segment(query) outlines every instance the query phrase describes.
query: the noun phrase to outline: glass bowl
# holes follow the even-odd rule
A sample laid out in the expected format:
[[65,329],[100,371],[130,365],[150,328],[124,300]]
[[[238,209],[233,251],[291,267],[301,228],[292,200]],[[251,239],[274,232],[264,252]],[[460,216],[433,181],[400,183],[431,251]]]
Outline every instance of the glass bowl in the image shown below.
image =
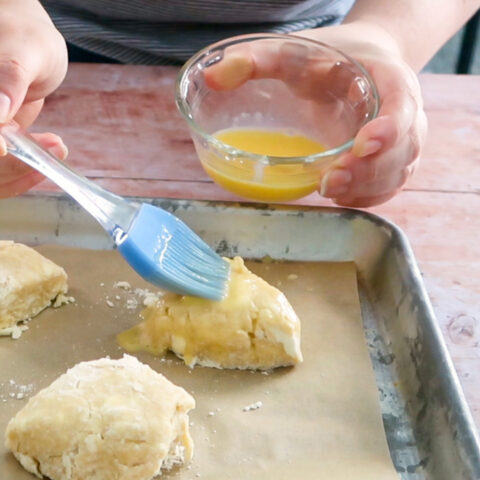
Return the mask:
[[[322,43],[298,36],[269,34],[254,34],[235,37],[212,45],[193,56],[180,71],[176,85],[176,103],[188,125],[199,158],[206,172],[217,184],[242,197],[269,202],[287,201],[303,197],[316,190],[325,171],[341,153],[351,148],[355,135],[364,124],[377,116],[379,105],[378,93],[370,76],[360,64],[337,49]],[[246,62],[229,62],[239,66],[238,75],[235,69],[227,73],[230,83],[245,75],[246,81],[236,88],[223,89],[211,88],[208,83],[208,68],[221,68],[220,62],[235,58],[247,58]]]

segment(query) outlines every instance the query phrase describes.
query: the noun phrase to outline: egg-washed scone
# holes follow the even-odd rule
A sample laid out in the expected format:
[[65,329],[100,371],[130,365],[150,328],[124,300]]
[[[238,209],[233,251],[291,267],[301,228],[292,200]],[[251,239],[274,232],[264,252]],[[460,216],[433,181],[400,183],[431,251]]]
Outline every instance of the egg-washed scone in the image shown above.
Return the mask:
[[66,271],[62,268],[33,249],[22,244],[15,243],[11,241],[0,241],[0,334],[8,334],[14,332],[18,322],[31,319],[47,307],[60,295],[64,295],[68,291]]
[[138,325],[118,335],[117,339],[120,345],[128,351],[147,351],[155,355],[162,355],[171,350],[189,366],[199,365],[222,368],[257,369],[263,370],[281,366],[289,366],[302,361],[300,346],[300,322],[292,307],[282,292],[248,270],[239,256],[229,261],[231,265],[231,273],[227,295],[224,300],[217,302],[209,300],[168,293],[158,299],[156,303],[146,308],[142,313],[144,320]]
[[194,447],[189,432],[188,413],[195,405],[194,399],[184,390],[133,357],[126,355],[120,360],[104,359],[79,363],[29,400],[26,406],[9,422],[6,432],[6,444],[24,468],[40,478],[44,477],[54,480],[149,480],[160,474],[163,468],[167,470],[190,459]]

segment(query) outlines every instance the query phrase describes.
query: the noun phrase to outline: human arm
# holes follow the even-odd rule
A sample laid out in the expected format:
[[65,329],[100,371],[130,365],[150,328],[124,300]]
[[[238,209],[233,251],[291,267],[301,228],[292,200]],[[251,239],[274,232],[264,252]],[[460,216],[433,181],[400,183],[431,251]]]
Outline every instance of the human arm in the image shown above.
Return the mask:
[[419,72],[447,40],[456,33],[480,7],[480,0],[390,0],[386,2],[379,2],[375,0],[357,0],[351,11],[345,19],[343,25],[358,25],[358,36],[362,29],[367,33],[372,28],[378,29],[382,38],[391,37],[389,48],[397,49],[400,56],[415,72]]
[[[299,32],[298,35],[305,36],[337,47],[364,65],[374,79],[380,94],[381,105],[378,117],[367,124],[357,134],[352,151],[341,155],[329,171],[323,176],[319,188],[321,194],[332,199],[340,205],[366,207],[385,202],[399,192],[417,164],[426,137],[427,125],[419,83],[416,74],[441,45],[464,23],[480,4],[478,0],[453,1],[417,0],[391,0],[387,2],[379,2],[375,0],[358,0],[342,25],[321,28]],[[207,74],[212,77],[210,84],[215,88],[222,88],[222,78],[226,79],[227,88],[233,88],[250,78],[261,77],[267,69],[274,71],[271,52],[259,48],[242,52],[232,52],[232,65],[228,56]],[[234,76],[235,71],[241,75]]]

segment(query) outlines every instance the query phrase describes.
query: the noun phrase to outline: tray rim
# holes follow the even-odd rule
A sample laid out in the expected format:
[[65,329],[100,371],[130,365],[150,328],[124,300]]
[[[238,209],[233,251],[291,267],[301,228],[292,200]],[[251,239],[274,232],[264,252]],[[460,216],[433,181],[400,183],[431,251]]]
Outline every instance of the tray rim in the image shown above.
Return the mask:
[[[309,206],[282,204],[265,204],[252,202],[232,201],[199,200],[184,198],[125,196],[128,200],[151,203],[158,206],[172,206],[174,215],[178,207],[220,207],[244,210],[294,212],[330,214],[363,219],[387,230],[390,234],[390,239],[404,255],[408,267],[407,272],[410,282],[414,285],[418,304],[421,309],[419,313],[425,320],[424,326],[435,344],[442,359],[444,374],[439,380],[445,392],[448,392],[448,399],[452,406],[452,414],[455,418],[455,423],[461,427],[465,435],[463,441],[466,451],[474,465],[480,469],[480,437],[457,374],[443,335],[421,275],[416,258],[407,236],[400,227],[393,222],[377,214],[362,210],[350,208],[327,206]],[[44,198],[59,202],[68,202],[83,210],[72,198],[61,192],[30,192],[21,196],[4,199],[0,199],[0,204],[5,200],[14,202],[16,198],[21,199],[27,199]]]

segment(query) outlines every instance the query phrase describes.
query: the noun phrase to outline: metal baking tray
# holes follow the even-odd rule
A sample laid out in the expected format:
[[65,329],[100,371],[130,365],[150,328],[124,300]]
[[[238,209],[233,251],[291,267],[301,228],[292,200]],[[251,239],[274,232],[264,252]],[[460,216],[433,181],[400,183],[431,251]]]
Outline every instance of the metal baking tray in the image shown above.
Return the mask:
[[[423,284],[419,270],[406,237],[396,226],[381,218],[365,212],[336,208],[307,208],[228,203],[213,203],[181,200],[141,199],[162,207],[184,220],[221,254],[229,256],[238,255],[255,260],[268,255],[275,259],[303,261],[355,261],[359,275],[359,288],[365,332],[380,395],[384,425],[393,462],[402,480],[480,480],[480,445],[475,427]],[[7,238],[33,245],[49,243],[108,250],[113,246],[108,236],[80,207],[67,197],[55,194],[30,195],[0,201],[0,238]]]

